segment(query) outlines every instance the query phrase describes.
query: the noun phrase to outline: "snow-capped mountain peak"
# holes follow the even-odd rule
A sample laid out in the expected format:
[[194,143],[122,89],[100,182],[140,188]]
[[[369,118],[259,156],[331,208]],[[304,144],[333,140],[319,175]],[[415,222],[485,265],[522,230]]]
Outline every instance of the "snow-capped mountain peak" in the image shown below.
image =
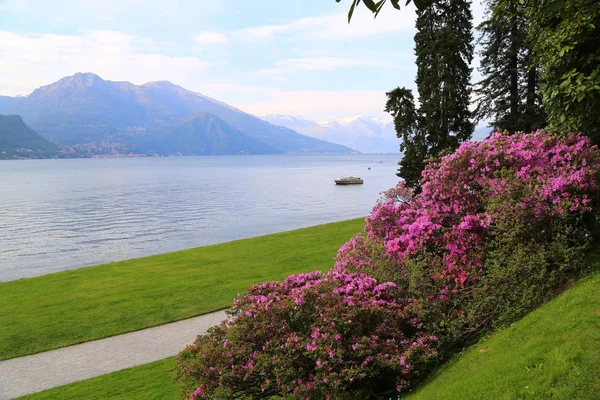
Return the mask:
[[385,118],[368,116],[360,115],[345,117],[337,117],[329,119],[317,121],[321,126],[341,125],[345,126],[356,123],[375,123],[381,126],[388,124],[392,121],[392,118]]
[[295,116],[279,114],[272,114],[261,117],[266,121],[289,128],[303,134],[325,140],[345,145],[361,152],[380,153],[399,152],[399,144],[391,118],[385,118],[360,115],[345,117],[339,117],[316,121],[302,116]]

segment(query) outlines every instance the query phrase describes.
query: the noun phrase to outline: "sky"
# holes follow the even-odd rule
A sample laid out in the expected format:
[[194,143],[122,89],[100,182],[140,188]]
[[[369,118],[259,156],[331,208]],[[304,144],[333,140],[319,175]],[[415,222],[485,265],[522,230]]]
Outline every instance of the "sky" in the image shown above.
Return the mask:
[[[416,16],[412,5],[396,10],[388,4],[375,20],[364,6],[356,9],[351,23],[346,22],[350,0],[251,0],[0,0],[0,95],[27,95],[37,88],[78,72],[92,72],[107,80],[141,84],[151,81],[166,80],[227,103],[253,114],[287,114],[319,119],[360,114],[384,117],[385,92],[399,86],[415,89],[414,23]],[[475,24],[481,20],[482,6],[475,0],[473,6]]]

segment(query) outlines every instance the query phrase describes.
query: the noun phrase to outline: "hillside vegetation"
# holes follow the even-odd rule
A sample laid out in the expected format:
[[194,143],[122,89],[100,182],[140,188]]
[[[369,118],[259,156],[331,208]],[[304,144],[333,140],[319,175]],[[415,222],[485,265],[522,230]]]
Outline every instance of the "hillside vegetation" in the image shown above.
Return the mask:
[[0,159],[21,158],[19,157],[32,158],[45,158],[53,156],[58,148],[56,145],[48,141],[26,125],[20,116],[16,115],[0,115]]
[[568,399],[591,400],[600,398],[600,272],[596,272],[559,296],[506,329],[490,336],[470,347],[450,362],[413,394],[400,397],[404,400],[422,400],[437,399],[451,400]]

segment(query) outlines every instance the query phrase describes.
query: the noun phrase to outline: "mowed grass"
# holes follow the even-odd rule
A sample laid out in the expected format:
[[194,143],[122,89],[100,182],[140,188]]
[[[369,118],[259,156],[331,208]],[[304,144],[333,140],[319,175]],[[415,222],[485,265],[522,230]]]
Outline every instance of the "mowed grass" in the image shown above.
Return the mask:
[[78,400],[82,399],[93,400],[119,400],[123,399],[136,400],[178,400],[180,392],[178,384],[174,380],[175,359],[173,357],[136,367],[127,369],[79,382],[18,398],[24,400]]
[[222,309],[231,305],[233,297],[253,284],[271,280],[280,280],[289,274],[317,270],[326,271],[332,267],[338,248],[355,234],[362,231],[364,219],[356,219],[292,231],[226,243],[74,270],[0,284],[0,359],[16,357],[150,327]]
[[[452,400],[515,399],[600,399],[600,272],[595,275],[580,282],[557,298],[528,315],[509,328],[494,334],[468,349],[452,361],[418,391],[400,399]],[[179,398],[179,387],[174,381],[174,357],[163,360],[60,387],[24,397],[28,400],[122,399],[127,400],[155,399],[174,400]]]
[[407,400],[442,399],[446,400],[561,399],[600,399],[600,272],[580,282],[557,298],[531,313],[507,329],[494,334],[471,347],[444,367],[415,393],[401,398]]

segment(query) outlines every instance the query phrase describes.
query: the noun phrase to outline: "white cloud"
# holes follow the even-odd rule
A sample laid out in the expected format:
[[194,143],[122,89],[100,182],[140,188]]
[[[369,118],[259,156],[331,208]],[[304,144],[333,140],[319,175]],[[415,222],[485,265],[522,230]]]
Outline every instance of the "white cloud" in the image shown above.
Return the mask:
[[473,26],[475,27],[479,25],[485,18],[485,10],[486,8],[482,1],[483,0],[474,0],[471,5],[471,8],[473,16]]
[[282,73],[283,72],[281,68],[264,68],[266,69],[261,69],[257,71],[257,74],[260,75],[268,75],[266,76],[278,75]]
[[205,95],[219,99],[224,96],[234,94],[245,94],[274,95],[281,92],[281,89],[277,88],[258,86],[241,85],[228,80],[224,80],[220,81],[214,81],[210,83],[199,85],[201,86],[192,89]]
[[316,71],[334,71],[341,68],[369,67],[374,68],[388,68],[414,70],[415,68],[413,55],[408,53],[394,52],[377,53],[377,52],[368,57],[360,56],[341,57],[327,56],[312,56],[282,59],[275,62],[273,67],[260,69],[256,73],[257,75],[270,76],[280,76],[285,74],[298,72],[302,73]]
[[391,62],[383,59],[361,58],[339,57],[304,57],[302,58],[293,58],[277,61],[276,64],[277,68],[274,70],[285,70],[295,72],[302,71],[333,71],[339,68],[344,68],[361,67],[365,66],[370,67],[391,67],[396,66]]
[[225,45],[229,43],[229,38],[223,34],[219,32],[211,31],[203,31],[194,37],[195,42],[200,45]]
[[[339,91],[317,90],[285,90],[273,87],[239,85],[228,81],[223,81],[200,86],[198,91],[204,94],[232,105],[246,112],[256,115],[278,114],[303,115],[312,118],[326,118],[343,115],[353,115],[362,114],[382,116],[388,116],[383,111],[386,101],[385,90],[345,90]],[[239,101],[240,95],[250,96],[257,100]]]
[[354,115],[361,114],[382,116],[386,115],[383,111],[385,106],[386,98],[384,90],[370,90],[358,91],[346,90],[342,91],[308,90],[301,91],[274,91],[266,96],[264,100],[241,102],[232,102],[233,105],[245,111],[255,115],[278,114],[303,115],[313,118],[325,118],[342,115]]
[[2,75],[0,82],[0,94],[6,95],[27,94],[37,87],[48,84],[73,73],[91,71],[98,74],[105,79],[114,80],[133,80],[137,83],[167,79],[182,81],[197,75],[198,71],[208,67],[207,63],[195,57],[179,57],[163,55],[155,51],[156,47],[151,40],[113,31],[88,31],[78,36],[47,34],[36,36],[27,36],[9,32],[0,32],[0,68]]
[[[222,0],[174,0],[170,1],[160,0],[60,0],[51,1],[43,0],[10,0],[5,2],[0,1],[0,17],[9,14],[20,15],[27,15],[32,18],[41,20],[47,23],[60,24],[62,28],[68,27],[97,26],[99,21],[124,23],[131,25],[143,23],[149,26],[159,29],[164,26],[179,24],[189,26],[194,23],[201,24],[214,18],[215,14],[222,13],[225,7]],[[119,25],[126,29],[127,25]]]
[[237,31],[236,34],[237,38],[252,40],[268,38],[275,36],[276,34],[285,32],[291,30],[291,25],[265,25],[260,27],[247,28]]
[[327,40],[342,40],[414,30],[415,19],[414,6],[410,5],[400,11],[392,10],[380,14],[375,20],[370,12],[356,13],[349,25],[345,13],[323,16],[302,18],[286,24],[274,25],[266,25],[242,29],[235,32],[236,37],[245,40],[258,40],[270,38],[280,35],[299,35],[305,38]]

